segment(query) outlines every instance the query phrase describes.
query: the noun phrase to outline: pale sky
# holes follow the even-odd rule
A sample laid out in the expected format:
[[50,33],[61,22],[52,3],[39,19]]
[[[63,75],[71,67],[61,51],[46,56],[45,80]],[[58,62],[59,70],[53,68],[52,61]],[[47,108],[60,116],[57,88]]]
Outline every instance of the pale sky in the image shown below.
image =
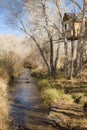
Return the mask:
[[[3,9],[4,10],[0,9],[0,34],[4,35],[13,34],[17,35],[18,36],[23,36],[23,33],[19,30],[18,30],[15,28],[9,27],[11,26],[6,26],[6,24],[5,22],[7,21],[4,20],[6,16],[7,18],[6,14],[6,11]],[[78,1],[80,5],[82,5],[82,1],[84,0],[76,0]],[[68,8],[68,12],[72,11],[71,10],[70,5]],[[78,10],[77,9],[77,11],[78,11]]]

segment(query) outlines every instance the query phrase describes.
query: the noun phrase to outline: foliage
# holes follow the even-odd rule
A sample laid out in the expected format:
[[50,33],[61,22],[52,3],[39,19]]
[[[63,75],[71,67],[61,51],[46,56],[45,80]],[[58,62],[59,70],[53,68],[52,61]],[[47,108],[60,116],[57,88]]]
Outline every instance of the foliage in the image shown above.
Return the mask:
[[51,87],[51,85],[47,79],[41,79],[43,80],[39,80],[37,85],[38,85],[39,90],[42,91],[46,89],[52,88]]
[[31,72],[31,76],[35,77],[39,79],[42,79],[48,77],[47,71],[44,69],[45,70],[41,69],[35,68],[37,69],[32,69]]
[[37,69],[32,69],[31,72],[31,76],[36,77],[40,76],[41,72],[41,70]]
[[48,88],[50,89],[45,89],[41,94],[42,99],[43,99],[45,104],[49,105],[53,103],[54,101],[58,99],[60,95],[59,94],[57,90],[53,88]]

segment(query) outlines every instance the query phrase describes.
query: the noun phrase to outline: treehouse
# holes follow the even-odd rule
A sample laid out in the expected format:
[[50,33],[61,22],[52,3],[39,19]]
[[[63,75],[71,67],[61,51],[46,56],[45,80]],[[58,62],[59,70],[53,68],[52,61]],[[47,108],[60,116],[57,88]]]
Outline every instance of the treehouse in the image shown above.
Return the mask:
[[[78,40],[80,36],[80,32],[82,19],[82,15],[81,14],[69,13],[65,13],[63,19],[63,23],[66,37],[68,40]],[[85,28],[86,28],[84,36],[85,35],[87,35],[87,19],[86,17]]]
[[86,3],[84,4],[87,4],[87,0],[83,1]]
[[87,19],[86,17],[85,28],[85,37],[87,37]]

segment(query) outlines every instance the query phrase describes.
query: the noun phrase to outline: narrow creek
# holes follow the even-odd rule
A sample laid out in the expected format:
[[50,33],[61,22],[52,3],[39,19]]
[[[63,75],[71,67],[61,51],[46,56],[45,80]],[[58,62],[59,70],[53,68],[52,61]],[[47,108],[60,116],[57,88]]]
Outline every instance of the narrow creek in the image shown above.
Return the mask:
[[11,110],[9,111],[11,111],[9,115],[11,119],[11,128],[12,126],[13,130],[16,130],[16,127],[19,130],[58,130],[58,129],[51,126],[46,123],[46,115],[47,115],[49,111],[44,108],[41,101],[39,93],[37,87],[35,83],[35,80],[32,76],[31,78],[30,71],[28,69],[24,69],[21,73],[19,78],[13,83],[11,85],[9,88],[9,99]]

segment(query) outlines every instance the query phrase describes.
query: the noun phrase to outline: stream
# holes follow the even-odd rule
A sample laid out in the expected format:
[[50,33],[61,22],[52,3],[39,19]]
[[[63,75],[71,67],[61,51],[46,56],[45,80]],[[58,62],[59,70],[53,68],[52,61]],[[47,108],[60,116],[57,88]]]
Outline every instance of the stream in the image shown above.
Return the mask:
[[10,125],[12,130],[43,130],[58,130],[58,129],[49,124],[47,124],[46,117],[48,113],[49,115],[49,110],[45,108],[40,98],[40,95],[38,89],[36,85],[36,81],[35,80],[30,74],[30,70],[26,69],[24,69],[21,73],[18,79],[13,83],[11,85],[9,88],[9,97],[8,97],[10,104],[10,109],[11,109],[9,114],[11,121]]

